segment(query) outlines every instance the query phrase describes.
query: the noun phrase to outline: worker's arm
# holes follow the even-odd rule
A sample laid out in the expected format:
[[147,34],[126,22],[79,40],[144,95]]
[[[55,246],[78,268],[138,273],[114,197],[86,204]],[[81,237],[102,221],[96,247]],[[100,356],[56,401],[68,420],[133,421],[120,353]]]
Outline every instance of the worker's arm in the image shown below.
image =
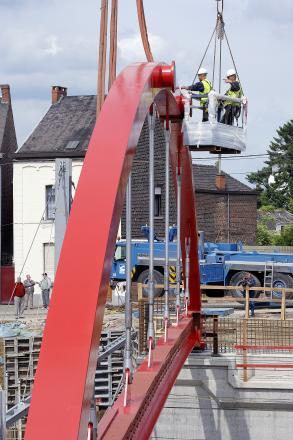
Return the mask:
[[235,82],[231,82],[230,90],[234,92],[238,92],[240,89],[240,83],[237,81],[233,81]]
[[202,82],[198,82],[194,84],[189,87],[189,91],[190,90],[194,92],[199,92],[203,93],[204,91],[204,84]]
[[179,88],[195,92],[203,92],[204,90],[204,84],[203,86],[202,82],[198,82],[194,84],[193,84],[190,86],[181,86],[176,88],[180,89]]

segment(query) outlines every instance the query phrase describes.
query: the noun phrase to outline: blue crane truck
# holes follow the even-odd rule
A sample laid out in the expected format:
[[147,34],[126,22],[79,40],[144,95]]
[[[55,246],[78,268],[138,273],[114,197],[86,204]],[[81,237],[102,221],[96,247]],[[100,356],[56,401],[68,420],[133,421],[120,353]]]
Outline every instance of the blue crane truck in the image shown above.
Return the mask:
[[[244,251],[241,242],[235,243],[213,243],[204,241],[204,235],[199,233],[199,255],[201,284],[232,286],[240,286],[245,276],[250,272],[255,280],[255,285],[260,287],[260,291],[256,293],[258,297],[262,291],[260,286],[287,288],[293,288],[293,254],[273,253],[263,253],[255,251]],[[132,281],[147,284],[148,280],[149,250],[148,227],[142,227],[146,240],[132,240]],[[116,243],[111,278],[112,285],[126,280],[126,243],[123,239]],[[164,284],[164,267],[165,243],[154,236],[154,274],[155,284]],[[169,229],[169,282],[175,282],[176,278],[175,268],[176,262],[176,225]],[[241,289],[232,291],[235,297],[242,297],[243,293]],[[219,297],[219,292],[208,290],[207,294]],[[157,288],[155,292],[156,296],[163,294],[163,290]],[[275,291],[272,296],[280,298],[281,292]],[[293,298],[293,294],[288,294],[287,298]],[[143,294],[147,294],[146,288]],[[222,296],[224,291],[220,291]],[[267,296],[271,296],[270,291]]]

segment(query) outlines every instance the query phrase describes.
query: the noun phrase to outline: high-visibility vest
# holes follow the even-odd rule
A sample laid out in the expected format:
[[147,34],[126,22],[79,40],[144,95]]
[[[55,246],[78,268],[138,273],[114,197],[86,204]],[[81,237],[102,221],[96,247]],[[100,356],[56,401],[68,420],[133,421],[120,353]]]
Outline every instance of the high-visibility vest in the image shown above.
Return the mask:
[[[235,98],[241,98],[243,94],[241,87],[239,91],[233,91],[230,89],[224,94],[227,96],[229,96]],[[224,106],[230,105],[234,106],[238,106],[237,107],[241,105],[240,103],[229,101],[224,101]]]
[[[204,90],[203,92],[199,92],[199,94],[208,94],[213,89],[213,85],[212,84],[208,79],[205,79],[201,81],[204,86]],[[202,98],[200,101],[200,105],[202,106],[206,105],[208,98]]]

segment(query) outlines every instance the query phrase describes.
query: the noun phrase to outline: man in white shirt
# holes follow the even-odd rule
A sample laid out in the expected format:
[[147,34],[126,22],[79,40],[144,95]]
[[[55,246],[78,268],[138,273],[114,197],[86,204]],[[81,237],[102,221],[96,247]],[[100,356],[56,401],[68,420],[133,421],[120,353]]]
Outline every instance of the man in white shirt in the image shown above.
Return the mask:
[[43,273],[43,279],[37,284],[40,286],[42,293],[43,306],[46,310],[48,308],[50,300],[50,291],[52,284],[50,279],[47,274],[48,273]]

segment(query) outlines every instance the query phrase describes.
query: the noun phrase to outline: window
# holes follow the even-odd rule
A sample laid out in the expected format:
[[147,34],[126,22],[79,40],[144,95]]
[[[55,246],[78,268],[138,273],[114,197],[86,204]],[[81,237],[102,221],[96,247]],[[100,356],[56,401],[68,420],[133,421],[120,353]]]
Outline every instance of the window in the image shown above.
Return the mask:
[[69,150],[73,150],[76,149],[80,142],[81,141],[76,140],[78,141],[72,140],[74,141],[70,141],[66,144],[65,149]]
[[162,215],[162,192],[161,187],[155,187],[155,198],[154,215],[156,217],[161,217]]
[[125,246],[117,245],[115,251],[115,257],[114,257],[116,261],[119,260],[126,260],[126,246],[124,245]]
[[54,243],[44,243],[43,246],[43,268],[44,272],[46,272],[51,280],[54,278],[54,262],[55,258],[54,254],[55,250],[55,247]]
[[46,220],[54,220],[55,218],[55,186],[51,185],[47,185],[46,188]]

